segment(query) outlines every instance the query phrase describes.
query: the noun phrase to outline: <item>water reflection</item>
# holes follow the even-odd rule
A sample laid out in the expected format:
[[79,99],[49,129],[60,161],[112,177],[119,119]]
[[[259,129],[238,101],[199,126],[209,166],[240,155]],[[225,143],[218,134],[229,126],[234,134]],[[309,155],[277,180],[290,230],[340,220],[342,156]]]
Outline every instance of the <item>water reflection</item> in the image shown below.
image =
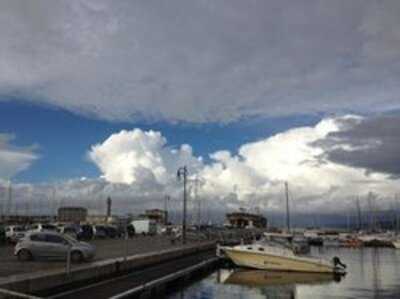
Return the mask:
[[370,248],[356,249],[340,248],[320,249],[314,248],[312,254],[328,259],[338,255],[348,266],[348,274],[340,280],[331,275],[323,274],[312,274],[290,273],[237,269],[233,270],[225,269],[217,271],[208,277],[185,289],[183,293],[173,295],[169,298],[200,299],[212,299],[216,298],[227,299],[243,298],[256,299],[287,298],[295,299],[318,298],[400,298],[400,250],[385,248]]

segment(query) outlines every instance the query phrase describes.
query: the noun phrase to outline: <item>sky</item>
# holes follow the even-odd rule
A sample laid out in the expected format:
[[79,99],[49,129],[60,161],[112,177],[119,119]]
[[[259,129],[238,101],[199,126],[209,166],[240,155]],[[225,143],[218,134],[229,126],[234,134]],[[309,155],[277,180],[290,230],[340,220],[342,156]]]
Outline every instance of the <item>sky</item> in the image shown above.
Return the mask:
[[[58,1],[42,0],[31,2],[13,0],[0,2],[0,185],[1,211],[24,209],[26,213],[54,209],[61,205],[82,205],[97,213],[102,211],[105,197],[113,196],[116,213],[133,212],[162,205],[166,194],[179,201],[182,185],[176,180],[176,170],[185,164],[188,168],[191,180],[199,178],[198,194],[212,211],[229,211],[244,207],[250,210],[283,211],[283,183],[289,182],[294,209],[300,212],[316,212],[327,211],[342,214],[355,208],[355,199],[360,196],[364,209],[397,207],[396,195],[399,191],[400,109],[400,18],[400,2],[392,0],[284,1],[239,0],[101,1]],[[13,183],[15,207],[9,207],[6,203],[8,181]],[[189,193],[193,201],[195,188],[193,182]]]

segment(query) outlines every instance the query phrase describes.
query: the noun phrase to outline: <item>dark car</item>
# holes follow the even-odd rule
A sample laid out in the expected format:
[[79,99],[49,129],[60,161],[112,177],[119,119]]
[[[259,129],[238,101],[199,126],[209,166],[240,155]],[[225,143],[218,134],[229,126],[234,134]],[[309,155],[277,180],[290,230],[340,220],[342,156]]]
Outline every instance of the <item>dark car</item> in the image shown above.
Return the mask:
[[5,227],[2,225],[0,225],[0,244],[5,244],[6,240],[6,236]]
[[102,239],[107,238],[107,232],[105,228],[105,226],[101,225],[95,225],[94,227],[93,225],[94,238],[97,238]]
[[94,235],[93,227],[90,225],[81,225],[80,230],[77,236],[77,239],[80,240],[89,240],[93,239]]
[[130,223],[127,227],[127,232],[129,237],[134,237],[135,235],[135,229],[133,225],[131,224]]
[[108,238],[115,238],[119,237],[118,231],[117,228],[116,228],[112,226],[105,226],[104,229],[105,227],[106,234]]

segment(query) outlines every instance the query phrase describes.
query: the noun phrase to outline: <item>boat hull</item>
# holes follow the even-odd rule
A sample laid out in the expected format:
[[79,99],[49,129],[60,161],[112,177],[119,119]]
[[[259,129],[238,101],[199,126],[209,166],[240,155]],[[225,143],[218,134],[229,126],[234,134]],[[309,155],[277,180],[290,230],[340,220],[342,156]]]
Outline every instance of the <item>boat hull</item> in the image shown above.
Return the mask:
[[398,241],[394,241],[393,240],[392,245],[395,247],[393,248],[400,249],[400,240],[396,240]]
[[301,258],[294,256],[282,256],[265,253],[249,252],[233,249],[235,248],[224,248],[226,255],[238,266],[263,270],[282,271],[296,272],[317,273],[334,273],[335,271],[334,267],[316,259],[306,258]]
[[334,280],[335,278],[334,274],[330,273],[311,273],[289,272],[270,271],[270,272],[263,270],[239,270],[234,272],[226,279],[224,283],[228,284],[232,284],[250,286],[254,287],[271,286],[294,284],[315,284],[328,283]]

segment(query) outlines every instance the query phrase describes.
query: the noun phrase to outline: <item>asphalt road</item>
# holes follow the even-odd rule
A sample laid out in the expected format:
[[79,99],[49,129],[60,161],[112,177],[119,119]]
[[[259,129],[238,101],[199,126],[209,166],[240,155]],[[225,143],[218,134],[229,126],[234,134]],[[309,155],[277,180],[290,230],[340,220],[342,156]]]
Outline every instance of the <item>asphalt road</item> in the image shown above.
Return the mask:
[[[22,274],[28,274],[45,270],[57,269],[65,267],[65,261],[53,261],[43,260],[24,262],[19,262],[13,254],[14,246],[0,246],[0,282],[6,278],[12,278],[13,275]],[[179,247],[179,243],[172,244],[169,238],[164,236],[138,236],[128,240],[128,251],[129,255],[152,252],[170,248]],[[125,252],[125,240],[121,239],[107,239],[103,240],[94,240],[90,242],[96,246],[97,250],[94,261],[124,256]]]

